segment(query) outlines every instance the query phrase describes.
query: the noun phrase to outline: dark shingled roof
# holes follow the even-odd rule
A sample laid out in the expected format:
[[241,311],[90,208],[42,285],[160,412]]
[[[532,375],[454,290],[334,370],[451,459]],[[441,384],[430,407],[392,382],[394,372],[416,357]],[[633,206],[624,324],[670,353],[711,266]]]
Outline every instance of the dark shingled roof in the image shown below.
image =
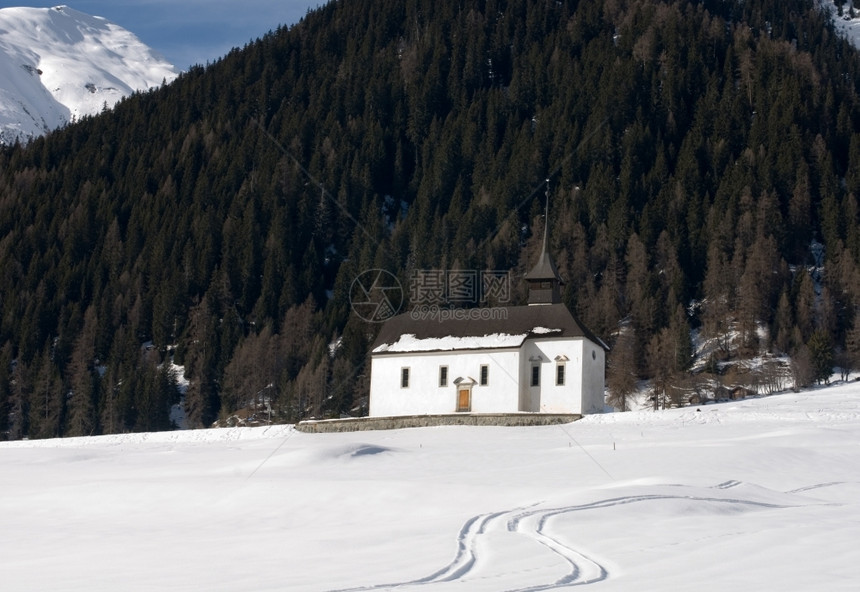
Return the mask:
[[564,284],[560,277],[557,267],[553,259],[546,249],[546,245],[544,242],[544,247],[536,265],[524,276],[526,280],[555,280],[562,284]]
[[[583,337],[602,347],[608,351],[608,346],[577,321],[564,304],[497,307],[497,318],[486,320],[472,318],[440,320],[439,315],[419,315],[417,311],[405,313],[392,318],[385,322],[371,349],[396,343],[402,335],[413,334],[416,339],[424,339],[452,337],[478,337],[496,334],[506,334],[511,335],[528,334],[528,338]],[[542,328],[554,330],[548,333],[532,333],[535,328]],[[439,313],[449,313],[452,311],[443,310]]]

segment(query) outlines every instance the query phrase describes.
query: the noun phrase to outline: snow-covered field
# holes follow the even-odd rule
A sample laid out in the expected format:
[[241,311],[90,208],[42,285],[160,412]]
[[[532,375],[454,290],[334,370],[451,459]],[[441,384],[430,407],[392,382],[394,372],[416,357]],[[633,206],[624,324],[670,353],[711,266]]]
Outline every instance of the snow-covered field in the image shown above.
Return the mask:
[[592,416],[570,425],[532,428],[447,427],[309,436],[284,426],[144,434],[0,444],[0,588],[4,590],[250,590],[549,590],[584,584],[595,590],[860,590],[860,382],[805,392],[678,410]]

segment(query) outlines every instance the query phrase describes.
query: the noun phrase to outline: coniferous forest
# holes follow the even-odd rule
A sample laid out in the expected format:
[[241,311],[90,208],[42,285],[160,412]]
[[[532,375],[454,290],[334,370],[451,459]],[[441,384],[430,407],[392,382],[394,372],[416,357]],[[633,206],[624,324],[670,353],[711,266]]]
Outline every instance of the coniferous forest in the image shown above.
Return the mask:
[[[379,327],[350,312],[349,286],[364,269],[389,269],[406,287],[415,269],[511,270],[516,279],[530,267],[542,237],[545,179],[551,179],[550,245],[565,283],[564,301],[610,347],[607,383],[619,408],[640,379],[649,379],[664,395],[700,375],[719,376],[727,362],[768,354],[791,357],[797,385],[826,378],[834,364],[847,369],[860,362],[860,219],[860,57],[836,34],[814,0],[674,1],[633,0],[495,1],[351,0],[330,2],[290,28],[282,28],[156,91],[133,95],[113,109],[31,142],[0,150],[0,435],[13,439],[171,429],[168,409],[180,399],[171,362],[183,366],[189,382],[183,402],[189,427],[207,426],[258,400],[269,400],[275,420],[290,421],[366,410],[369,347]],[[717,344],[704,367],[692,368],[693,335]]]

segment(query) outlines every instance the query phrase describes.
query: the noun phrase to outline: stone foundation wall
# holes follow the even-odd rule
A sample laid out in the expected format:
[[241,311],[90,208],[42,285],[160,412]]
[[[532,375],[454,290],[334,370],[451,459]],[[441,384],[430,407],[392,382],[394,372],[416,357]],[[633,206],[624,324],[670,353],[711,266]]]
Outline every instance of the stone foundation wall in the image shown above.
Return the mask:
[[460,414],[372,417],[312,421],[302,421],[295,426],[298,431],[309,433],[324,433],[400,429],[405,428],[456,425],[481,426],[530,426],[564,424],[581,419],[582,415],[572,414],[556,414],[522,413],[520,414]]

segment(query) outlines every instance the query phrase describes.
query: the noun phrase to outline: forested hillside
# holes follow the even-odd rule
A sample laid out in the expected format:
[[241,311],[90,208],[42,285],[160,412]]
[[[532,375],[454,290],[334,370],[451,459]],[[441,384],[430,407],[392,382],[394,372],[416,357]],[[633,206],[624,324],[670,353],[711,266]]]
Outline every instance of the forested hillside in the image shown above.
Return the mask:
[[550,244],[566,283],[564,300],[595,333],[611,343],[609,384],[620,398],[640,376],[664,383],[683,380],[691,360],[690,329],[719,341],[715,362],[771,351],[819,362],[835,351],[846,365],[860,347],[860,241],[857,197],[860,179],[860,58],[837,36],[813,0],[683,1],[451,1],[352,0],[330,4],[205,68],[196,67],[162,90],[132,96],[112,110],[0,155],[0,432],[12,439],[169,428],[168,407],[179,399],[168,361],[184,365],[190,382],[184,405],[190,426],[205,426],[258,398],[270,399],[281,422],[361,410],[366,397],[368,345],[379,328],[350,312],[349,287],[362,271],[378,267],[396,273],[405,287],[415,269],[511,270],[517,279],[533,262],[542,227],[544,179],[551,177]]

